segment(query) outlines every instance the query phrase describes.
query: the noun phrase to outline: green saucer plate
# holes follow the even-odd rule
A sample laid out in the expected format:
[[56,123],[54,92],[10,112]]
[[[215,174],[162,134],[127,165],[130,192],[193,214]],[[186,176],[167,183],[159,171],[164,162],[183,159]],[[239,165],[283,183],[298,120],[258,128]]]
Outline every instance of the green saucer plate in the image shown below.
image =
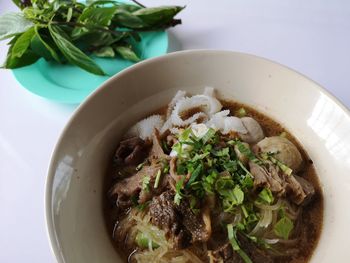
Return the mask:
[[[110,77],[136,63],[125,60],[119,57],[113,58],[101,58],[93,57],[94,61],[106,72],[107,76],[100,76],[92,74],[72,65],[61,65],[53,62],[49,62],[42,59],[31,65],[13,70],[14,75],[18,82],[26,89],[35,94],[53,101],[64,103],[77,104],[81,102],[91,93]],[[140,56],[143,60],[166,54],[168,49],[168,34],[164,31],[158,31],[154,32],[144,32],[140,34],[142,40],[136,44],[136,48]]]

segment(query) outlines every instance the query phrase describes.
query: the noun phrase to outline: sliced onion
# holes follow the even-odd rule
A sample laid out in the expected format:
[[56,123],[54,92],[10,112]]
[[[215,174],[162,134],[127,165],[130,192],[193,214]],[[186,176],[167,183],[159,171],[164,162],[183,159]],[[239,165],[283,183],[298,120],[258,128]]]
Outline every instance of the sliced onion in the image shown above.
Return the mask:
[[263,210],[263,215],[262,220],[260,220],[258,224],[260,224],[261,227],[266,228],[271,224],[272,220],[272,214],[271,210]]
[[260,219],[254,228],[250,233],[250,235],[255,235],[261,231],[263,229],[265,229],[271,224],[272,220],[272,212],[273,211],[265,209],[267,210],[261,210],[261,215],[262,215]]
[[282,203],[281,199],[277,199],[279,200],[275,203],[277,204],[271,205],[266,205],[258,203],[255,203],[255,206],[263,210],[271,210],[273,211],[279,209],[281,207]]
[[281,241],[279,240],[281,239],[269,239],[265,238],[263,239],[266,243],[272,245],[270,244],[275,244]]

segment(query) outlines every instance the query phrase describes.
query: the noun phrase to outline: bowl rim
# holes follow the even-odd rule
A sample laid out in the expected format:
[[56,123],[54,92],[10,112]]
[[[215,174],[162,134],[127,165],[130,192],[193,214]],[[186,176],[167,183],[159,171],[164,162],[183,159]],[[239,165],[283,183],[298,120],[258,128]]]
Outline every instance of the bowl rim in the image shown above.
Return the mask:
[[310,88],[320,91],[328,97],[339,106],[346,115],[350,118],[350,110],[333,94],[318,83],[305,75],[289,67],[275,61],[256,55],[237,51],[216,49],[189,49],[191,50],[178,51],[170,53],[157,57],[145,60],[131,66],[119,72],[105,81],[95,90],[75,109],[62,130],[51,154],[45,183],[44,198],[44,213],[46,225],[46,231],[49,241],[51,250],[56,260],[61,263],[60,250],[58,240],[55,238],[56,234],[52,217],[52,205],[51,201],[52,197],[54,174],[54,161],[57,155],[59,147],[63,140],[66,133],[74,120],[91,100],[95,97],[95,95],[101,92],[117,79],[137,69],[159,61],[170,59],[175,57],[196,54],[204,54],[208,55],[211,54],[215,55],[216,54],[239,55],[264,61],[271,64],[285,69],[309,81],[313,84]]

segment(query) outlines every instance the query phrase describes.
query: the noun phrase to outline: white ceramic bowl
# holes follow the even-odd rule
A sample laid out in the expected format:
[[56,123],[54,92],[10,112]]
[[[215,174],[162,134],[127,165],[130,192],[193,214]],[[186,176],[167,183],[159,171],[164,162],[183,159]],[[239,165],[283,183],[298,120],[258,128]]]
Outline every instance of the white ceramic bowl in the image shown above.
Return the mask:
[[350,235],[350,116],[348,110],[332,96],[311,80],[285,67],[267,60],[250,55],[226,51],[203,51],[199,50],[174,53],[140,63],[118,74],[105,83],[78,108],[63,132],[52,157],[46,187],[46,209],[47,225],[52,247],[58,262],[75,263],[87,263],[91,262],[110,263],[121,262],[109,239],[103,216],[102,199],[104,194],[102,186],[108,163],[121,136],[127,128],[137,120],[161,106],[166,105],[178,89],[183,89],[193,93],[200,93],[205,86],[211,86],[217,89],[221,98],[237,100],[250,105],[281,123],[297,137],[313,160],[323,188],[325,200],[324,225],[320,241],[310,262],[349,262],[348,254]]

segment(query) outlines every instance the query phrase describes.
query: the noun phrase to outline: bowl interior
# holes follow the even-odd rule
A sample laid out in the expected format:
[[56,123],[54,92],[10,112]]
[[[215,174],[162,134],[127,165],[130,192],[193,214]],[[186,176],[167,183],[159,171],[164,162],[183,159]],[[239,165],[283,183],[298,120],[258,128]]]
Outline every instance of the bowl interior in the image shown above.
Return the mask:
[[220,98],[240,101],[253,107],[276,120],[289,130],[302,144],[310,156],[314,163],[323,188],[325,200],[324,223],[320,241],[310,262],[347,262],[347,241],[350,235],[350,213],[347,202],[350,192],[350,178],[347,173],[350,169],[350,118],[346,109],[316,84],[298,73],[275,63],[250,55],[225,51],[185,51],[146,61],[124,71],[108,81],[84,103],[78,109],[65,129],[57,145],[51,161],[47,183],[46,210],[48,228],[53,250],[59,262],[79,263],[94,262],[122,262],[111,243],[106,229],[103,214],[103,183],[107,168],[119,140],[128,127],[152,111],[167,104],[179,88],[194,94],[201,93],[205,86],[211,86],[217,89]]

